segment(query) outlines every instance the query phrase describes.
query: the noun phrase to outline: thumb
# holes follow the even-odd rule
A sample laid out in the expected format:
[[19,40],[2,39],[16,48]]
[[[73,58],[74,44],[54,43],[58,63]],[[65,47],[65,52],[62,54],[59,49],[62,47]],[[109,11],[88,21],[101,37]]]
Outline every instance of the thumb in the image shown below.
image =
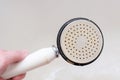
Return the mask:
[[28,52],[24,50],[25,51],[7,51],[5,54],[5,61],[7,65],[13,64],[14,63],[19,62],[25,58],[28,54],[27,55]]
[[6,70],[9,65],[14,63],[19,62],[24,59],[27,55],[28,52],[26,51],[4,51],[0,52],[0,74],[1,74]]

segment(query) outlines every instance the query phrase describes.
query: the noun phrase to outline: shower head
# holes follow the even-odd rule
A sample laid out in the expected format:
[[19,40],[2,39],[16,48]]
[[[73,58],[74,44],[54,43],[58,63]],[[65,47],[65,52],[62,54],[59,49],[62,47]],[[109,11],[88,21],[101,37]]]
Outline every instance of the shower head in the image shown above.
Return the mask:
[[103,48],[104,41],[102,32],[101,31],[97,24],[90,20],[85,18],[75,18],[73,19],[72,19],[66,22],[61,28],[58,33],[57,40],[57,45],[59,52],[61,55],[66,61],[75,65],[80,65],[82,66],[90,63],[96,60],[99,56]]

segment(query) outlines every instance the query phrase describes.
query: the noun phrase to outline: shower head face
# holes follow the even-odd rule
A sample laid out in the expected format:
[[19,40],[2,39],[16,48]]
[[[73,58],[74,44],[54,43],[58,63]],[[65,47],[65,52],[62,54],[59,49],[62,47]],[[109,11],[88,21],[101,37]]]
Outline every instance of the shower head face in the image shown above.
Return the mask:
[[59,31],[57,38],[57,44],[59,52],[61,55],[66,61],[75,65],[81,65],[81,66],[91,63],[97,59],[101,53],[101,50],[102,52],[104,42],[103,35],[100,29],[97,25],[97,24],[90,20],[85,18],[75,18],[73,19],[72,19],[68,21],[63,25]]

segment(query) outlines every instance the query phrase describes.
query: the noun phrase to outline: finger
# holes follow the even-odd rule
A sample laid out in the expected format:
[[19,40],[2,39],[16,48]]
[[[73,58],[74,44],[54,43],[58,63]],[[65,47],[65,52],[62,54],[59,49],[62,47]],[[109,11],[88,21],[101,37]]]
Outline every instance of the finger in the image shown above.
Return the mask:
[[0,78],[0,80],[5,80],[2,78]]
[[22,74],[15,77],[11,79],[13,80],[22,80],[25,76],[25,74]]

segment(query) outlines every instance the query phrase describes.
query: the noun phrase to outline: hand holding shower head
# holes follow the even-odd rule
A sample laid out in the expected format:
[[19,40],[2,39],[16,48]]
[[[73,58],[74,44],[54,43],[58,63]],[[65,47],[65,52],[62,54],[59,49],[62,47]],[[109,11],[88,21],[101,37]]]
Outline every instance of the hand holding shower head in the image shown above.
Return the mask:
[[96,60],[99,56],[103,48],[103,43],[104,43],[103,39],[103,35],[99,27],[92,21],[88,19],[84,18],[75,18],[66,22],[61,28],[58,33],[57,38],[57,47],[59,48],[52,47],[39,50],[32,54],[31,54],[24,59],[24,60],[19,63],[13,64],[7,68],[7,70],[5,72],[1,77],[8,79],[12,77],[26,72],[30,70],[38,67],[49,63],[50,62],[58,56],[58,51],[64,59],[68,62],[75,65],[85,65],[90,63]]

